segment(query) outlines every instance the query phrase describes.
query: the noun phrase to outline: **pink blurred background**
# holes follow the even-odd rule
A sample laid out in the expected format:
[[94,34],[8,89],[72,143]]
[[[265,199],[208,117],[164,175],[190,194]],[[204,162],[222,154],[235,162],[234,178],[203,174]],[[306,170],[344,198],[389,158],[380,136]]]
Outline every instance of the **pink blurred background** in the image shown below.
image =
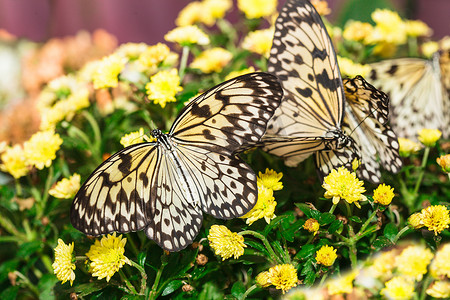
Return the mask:
[[[82,29],[92,31],[99,28],[103,28],[117,37],[120,43],[129,42],[145,42],[151,44],[162,41],[164,34],[175,27],[174,22],[179,11],[190,1],[186,0],[40,0],[0,0],[0,27],[19,37],[25,37],[37,41],[44,41],[51,37],[60,37],[74,34]],[[393,0],[396,9],[403,10],[408,3],[416,2],[416,12],[411,19],[420,19],[427,23],[434,31],[434,38],[436,39],[450,33],[450,0]],[[328,0],[329,5],[333,11],[331,20],[335,19],[346,0]],[[235,5],[230,17],[237,14],[237,9]],[[280,0],[280,6],[285,2]]]

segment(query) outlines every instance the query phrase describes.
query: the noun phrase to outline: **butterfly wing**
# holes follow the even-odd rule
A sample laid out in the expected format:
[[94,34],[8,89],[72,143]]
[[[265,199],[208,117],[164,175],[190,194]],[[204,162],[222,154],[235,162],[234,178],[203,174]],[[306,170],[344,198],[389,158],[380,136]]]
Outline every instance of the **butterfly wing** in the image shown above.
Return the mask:
[[449,138],[450,136],[450,78],[450,50],[446,49],[441,51],[440,54],[439,60],[442,89],[443,109],[444,115],[443,138]]
[[[309,1],[301,0],[289,0],[282,9],[275,25],[275,34],[268,64],[268,70],[279,77],[285,94],[282,103],[269,123],[266,136],[263,140],[266,144],[265,150],[276,155],[298,162],[314,152],[325,148],[323,140],[336,138],[335,131],[340,131],[344,108],[344,99],[342,82],[335,53],[330,39],[321,18]],[[297,138],[298,142],[283,143],[281,144],[270,142],[280,136]]]
[[416,58],[403,58],[383,61],[371,64],[370,80],[377,88],[382,90],[389,95],[391,103],[391,124],[397,135],[411,139],[417,140],[417,132],[424,128],[435,128],[443,130],[444,118],[443,92],[441,83],[439,65],[437,56],[433,61],[429,61]]

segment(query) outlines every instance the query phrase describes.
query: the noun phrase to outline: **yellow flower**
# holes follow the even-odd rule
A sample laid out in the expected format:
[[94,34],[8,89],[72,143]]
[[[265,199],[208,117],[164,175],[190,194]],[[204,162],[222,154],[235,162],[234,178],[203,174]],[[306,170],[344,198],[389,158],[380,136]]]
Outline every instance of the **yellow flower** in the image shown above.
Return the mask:
[[276,0],[237,0],[238,9],[245,13],[246,17],[250,19],[270,16],[276,12],[278,1]]
[[426,42],[421,45],[421,48],[423,55],[429,58],[431,58],[435,52],[437,52],[439,49],[439,45],[437,42],[433,41],[429,41],[427,42]]
[[158,44],[147,47],[147,49],[139,56],[138,60],[142,65],[143,66],[148,69],[152,72],[161,64],[166,60],[168,59],[171,53],[169,48],[166,44],[159,43]]
[[57,278],[64,284],[66,281],[70,281],[71,286],[75,279],[75,275],[74,271],[76,267],[74,263],[73,252],[74,245],[73,242],[67,246],[62,239],[58,239],[58,244],[54,250],[55,252],[55,259],[52,265],[53,268]]
[[413,298],[414,292],[414,282],[405,278],[401,277],[395,277],[385,283],[385,287],[381,290],[380,294],[384,296],[388,299],[399,300],[404,300]]
[[371,16],[374,21],[376,25],[373,30],[370,37],[368,37],[368,42],[373,43],[385,42],[396,45],[403,44],[405,43],[407,38],[406,31],[406,26],[398,14],[398,13],[385,9],[376,9]]
[[445,298],[449,299],[450,297],[450,282],[446,281],[437,281],[432,284],[432,286],[427,288],[426,293],[428,295],[434,298]]
[[443,155],[436,159],[437,163],[441,166],[442,170],[447,173],[450,173],[450,154],[446,154],[448,155]]
[[116,54],[112,54],[103,58],[97,68],[92,75],[93,84],[95,89],[107,88],[111,87],[113,88],[118,86],[118,77],[120,73],[125,67],[125,63],[123,58]]
[[406,28],[406,32],[408,36],[416,37],[421,36],[429,36],[433,33],[431,28],[427,26],[427,24],[419,20],[408,20],[405,22]]
[[316,256],[315,258],[318,264],[321,264],[328,267],[333,265],[337,257],[336,251],[332,246],[324,245],[316,252]]
[[232,4],[232,0],[204,0],[203,2],[195,1],[190,3],[180,11],[177,18],[175,22],[177,26],[185,26],[192,25],[196,23],[202,23],[208,26],[214,25],[216,19],[223,18],[226,12],[231,8]]
[[270,283],[274,285],[278,289],[282,289],[283,295],[287,291],[296,286],[298,281],[297,272],[293,265],[289,264],[280,264],[282,265],[277,265],[269,269],[269,274],[268,275]]
[[94,277],[98,277],[99,280],[105,278],[108,282],[115,273],[126,264],[131,265],[131,261],[124,255],[125,250],[126,238],[122,238],[122,234],[117,237],[115,232],[104,237],[99,241],[97,239],[86,254],[90,261],[90,271]]
[[423,129],[418,132],[418,140],[424,145],[428,147],[434,147],[436,143],[440,138],[442,134],[441,130],[435,129]]
[[207,35],[199,28],[195,25],[189,25],[187,26],[177,27],[169,32],[164,36],[165,40],[170,42],[174,42],[184,46],[195,44],[202,45],[208,45],[210,41]]
[[347,22],[345,26],[345,28],[343,32],[343,36],[346,40],[350,40],[362,42],[366,40],[372,33],[373,29],[372,25],[369,23],[351,20],[352,21]]
[[230,62],[233,56],[230,52],[220,47],[209,49],[204,51],[197,57],[193,61],[190,65],[191,68],[195,68],[200,69],[203,73],[219,72]]
[[322,186],[326,190],[325,194],[325,198],[333,198],[333,204],[337,204],[341,198],[345,200],[349,203],[355,203],[356,207],[360,207],[358,201],[362,200],[366,200],[366,197],[361,194],[365,192],[365,188],[363,186],[363,181],[359,180],[354,172],[350,172],[344,167],[339,167],[338,170],[333,170],[330,174],[325,177],[324,182]]
[[431,264],[430,268],[430,272],[433,277],[438,278],[442,276],[445,276],[450,278],[450,243],[447,243],[442,246],[437,252]]
[[76,173],[75,173],[69,178],[64,178],[60,181],[55,184],[49,191],[49,194],[56,198],[63,199],[69,199],[75,196],[80,187],[80,175]]
[[399,144],[399,152],[400,156],[405,157],[407,157],[419,151],[421,148],[420,144],[417,143],[409,139],[405,138],[398,138]]
[[264,218],[268,224],[271,220],[277,216],[274,213],[277,203],[273,195],[273,190],[266,187],[258,182],[258,197],[256,205],[246,214],[241,218],[247,218],[246,223],[250,225],[254,223],[255,221],[260,219],[264,217]]
[[445,229],[449,227],[450,221],[450,213],[448,209],[443,205],[433,205],[426,208],[422,209],[421,214],[421,219],[424,226],[430,231],[434,231],[435,235],[442,232]]
[[1,161],[0,168],[2,171],[7,172],[12,175],[16,179],[26,175],[29,171],[23,148],[19,145],[15,145],[14,147],[9,147],[2,153],[0,157]]
[[385,206],[390,204],[394,196],[394,189],[390,187],[390,186],[383,183],[378,186],[376,190],[374,190],[374,194],[373,198],[375,203],[378,203]]
[[229,80],[236,77],[250,73],[255,72],[255,70],[253,66],[249,66],[251,67],[241,70],[237,71],[233,71],[228,74],[225,78],[225,80]]
[[339,68],[343,76],[354,77],[358,75],[365,77],[368,75],[372,68],[368,65],[364,65],[357,63],[354,62],[350,59],[343,57],[337,56],[338,60]]
[[316,234],[320,227],[320,226],[319,222],[315,219],[314,218],[311,218],[307,219],[303,226],[304,229],[309,231],[310,232],[314,233],[314,235]]
[[323,16],[327,15],[331,13],[331,9],[328,6],[328,5],[327,1],[323,0],[311,0],[311,3],[315,8],[319,15]]
[[358,275],[359,271],[355,270],[343,276],[340,276],[330,280],[327,282],[327,286],[329,295],[334,295],[346,293],[351,293],[353,289],[353,282],[356,276]]
[[56,158],[56,153],[59,149],[63,141],[57,133],[55,134],[53,130],[48,130],[44,131],[41,131],[34,134],[32,136],[29,140],[24,143],[24,153],[27,163],[27,164],[35,166],[37,169],[41,170],[45,167],[49,167],[54,159]]
[[250,32],[244,39],[242,43],[242,48],[261,55],[267,58],[269,57],[270,50],[272,45],[272,41],[274,33],[274,28],[270,28],[268,29],[258,30]]
[[140,143],[148,142],[152,142],[156,140],[156,138],[150,137],[148,137],[145,133],[144,135],[144,130],[142,127],[138,130],[140,131],[131,132],[125,135],[121,138],[120,142],[124,147],[128,147],[128,146]]
[[241,256],[244,252],[245,245],[243,236],[236,233],[231,232],[226,226],[220,225],[212,225],[209,232],[208,237],[209,242],[212,249],[214,250],[215,254],[220,256],[224,260],[229,258],[233,256],[236,259]]
[[262,287],[267,287],[271,285],[269,272],[267,271],[265,271],[258,274],[255,279],[257,284],[261,286]]
[[[384,58],[388,58],[394,56],[397,50],[397,46],[393,43],[381,41],[379,42],[374,42],[375,44],[375,48],[374,46],[373,53],[374,55],[378,55]],[[366,43],[369,44],[371,44],[371,42]]]
[[389,278],[392,274],[392,270],[394,269],[395,265],[395,259],[397,255],[396,251],[392,251],[387,251],[383,252],[375,257],[371,266],[370,269],[373,273],[375,278]]
[[233,4],[231,0],[204,0],[202,4],[203,4],[204,10],[206,15],[214,20],[217,19],[223,18],[226,12],[231,8]]
[[431,261],[434,255],[429,249],[419,246],[411,245],[404,249],[399,256],[396,257],[395,262],[396,267],[398,272],[405,276],[419,281],[422,279],[423,275],[427,273],[427,267]]
[[258,172],[260,173],[259,174],[257,178],[257,182],[260,184],[265,186],[266,188],[271,189],[275,191],[281,190],[283,187],[282,182],[280,181],[283,175],[283,173],[282,172],[278,173],[276,171],[266,168],[265,173]]
[[184,89],[180,85],[180,78],[176,69],[172,69],[169,71],[165,70],[161,71],[154,75],[150,78],[150,82],[146,84],[145,88],[149,99],[152,100],[155,104],[159,104],[163,109],[167,102],[175,102],[176,100],[175,95]]
[[137,60],[141,54],[147,50],[148,46],[147,44],[143,43],[124,43],[126,44],[121,44],[117,50],[114,52],[118,55],[124,58],[128,61],[130,61]]
[[415,213],[411,215],[408,219],[408,222],[411,227],[415,229],[418,229],[424,226],[422,219],[422,215],[419,211],[419,213]]

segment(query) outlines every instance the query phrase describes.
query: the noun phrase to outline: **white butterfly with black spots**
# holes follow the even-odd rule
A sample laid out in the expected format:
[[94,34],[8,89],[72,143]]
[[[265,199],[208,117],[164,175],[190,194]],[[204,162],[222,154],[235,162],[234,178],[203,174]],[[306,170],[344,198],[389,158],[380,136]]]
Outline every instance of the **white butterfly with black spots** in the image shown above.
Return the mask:
[[254,146],[265,133],[267,123],[280,103],[282,96],[282,90],[275,76],[264,73],[252,73],[229,80],[207,91],[192,101],[179,113],[167,135],[156,129],[151,132],[156,141],[132,145],[118,152],[103,162],[90,176],[80,189],[74,199],[71,209],[71,221],[74,227],[88,235],[96,236],[112,232],[123,233],[144,230],[147,236],[167,251],[178,251],[186,247],[196,238],[202,223],[202,211],[222,220],[243,216],[257,203],[257,186],[255,172],[236,154]]

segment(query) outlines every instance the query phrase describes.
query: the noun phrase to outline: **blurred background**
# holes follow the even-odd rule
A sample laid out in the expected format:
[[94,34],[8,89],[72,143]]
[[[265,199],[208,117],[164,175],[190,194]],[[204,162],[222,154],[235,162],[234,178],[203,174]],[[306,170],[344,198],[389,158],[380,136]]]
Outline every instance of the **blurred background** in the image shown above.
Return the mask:
[[[134,0],[130,1],[118,0],[18,0],[0,0],[0,29],[4,29],[18,37],[25,37],[38,42],[45,41],[52,37],[60,37],[75,34],[82,29],[92,32],[96,29],[102,28],[117,37],[119,43],[132,42],[143,42],[152,44],[163,41],[164,34],[175,27],[174,21],[179,11],[191,1],[185,0]],[[348,18],[363,21],[370,21],[370,14],[376,7],[396,9],[402,17],[410,19],[420,19],[429,25],[434,31],[433,39],[438,39],[450,33],[450,0],[327,0],[333,13],[328,18],[337,25],[343,25]],[[228,18],[232,18],[239,12],[234,4],[232,13],[228,14]],[[280,0],[279,4],[280,8],[284,1]]]

